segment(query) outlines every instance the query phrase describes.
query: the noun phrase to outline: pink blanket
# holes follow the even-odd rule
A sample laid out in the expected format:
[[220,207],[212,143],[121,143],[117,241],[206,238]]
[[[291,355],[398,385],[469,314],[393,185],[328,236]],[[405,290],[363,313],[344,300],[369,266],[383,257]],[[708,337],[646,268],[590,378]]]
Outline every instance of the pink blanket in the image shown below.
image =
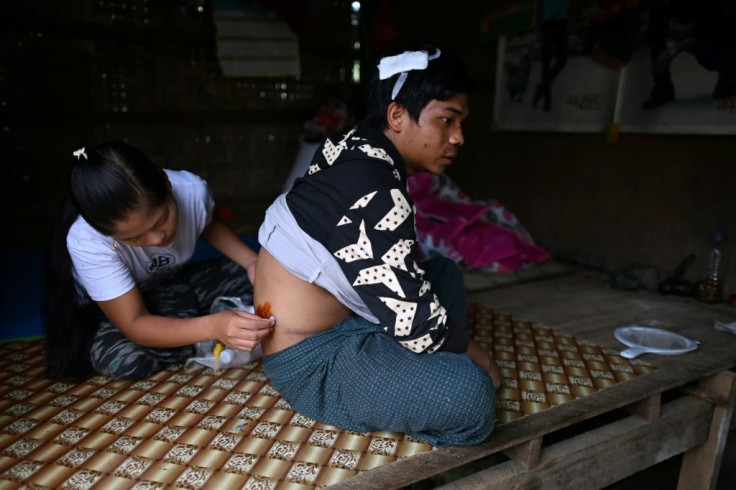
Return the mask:
[[408,179],[408,190],[417,207],[416,222],[420,253],[426,258],[438,255],[445,256],[466,267],[502,273],[512,273],[549,259],[549,252],[535,244],[530,234],[512,213],[496,201],[473,201],[455,184],[446,175],[441,178],[428,173],[418,173]]

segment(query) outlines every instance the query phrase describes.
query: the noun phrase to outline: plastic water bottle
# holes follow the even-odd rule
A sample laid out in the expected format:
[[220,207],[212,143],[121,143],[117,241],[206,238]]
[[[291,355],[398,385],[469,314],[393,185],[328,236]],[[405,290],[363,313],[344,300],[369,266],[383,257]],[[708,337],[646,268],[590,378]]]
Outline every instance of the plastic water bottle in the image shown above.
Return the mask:
[[244,352],[244,351],[226,348],[220,354],[220,358],[223,363],[229,365],[232,363],[245,363],[244,359],[248,359],[249,352]]
[[713,304],[722,301],[724,280],[725,252],[724,248],[725,236],[723,232],[719,231],[714,234],[714,244],[709,254],[707,267],[706,276],[698,285],[697,290],[697,299],[703,302]]
[[253,350],[249,351],[237,350],[239,349],[226,348],[221,352],[219,358],[225,366],[232,367],[244,364],[260,358],[263,356],[261,346],[259,343]]

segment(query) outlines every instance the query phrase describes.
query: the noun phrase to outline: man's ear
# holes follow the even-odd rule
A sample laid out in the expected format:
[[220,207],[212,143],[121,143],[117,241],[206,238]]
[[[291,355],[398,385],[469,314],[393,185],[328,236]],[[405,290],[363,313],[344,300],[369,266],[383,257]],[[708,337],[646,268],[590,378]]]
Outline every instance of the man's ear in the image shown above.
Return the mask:
[[393,100],[389,105],[387,109],[387,121],[389,129],[390,129],[396,132],[401,132],[404,124],[407,119],[408,115],[406,110],[403,106]]

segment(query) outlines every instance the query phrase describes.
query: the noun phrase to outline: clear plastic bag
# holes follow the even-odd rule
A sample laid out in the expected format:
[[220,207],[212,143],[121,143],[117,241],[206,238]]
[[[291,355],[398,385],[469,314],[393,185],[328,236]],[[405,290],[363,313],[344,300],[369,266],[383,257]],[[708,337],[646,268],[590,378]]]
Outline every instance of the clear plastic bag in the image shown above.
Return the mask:
[[726,323],[718,320],[714,320],[713,328],[718,331],[729,333],[736,335],[736,322]]
[[[227,347],[220,352],[219,356],[214,356],[214,351],[217,341],[211,340],[195,343],[195,357],[189,358],[186,362],[184,367],[188,370],[192,370],[200,368],[203,366],[218,370],[226,369],[242,365],[260,359],[263,355],[260,343],[251,351],[244,351]],[[254,313],[254,306],[245,304],[240,297],[224,296],[219,296],[213,303],[210,310],[210,314],[212,314],[227,310],[240,310]]]

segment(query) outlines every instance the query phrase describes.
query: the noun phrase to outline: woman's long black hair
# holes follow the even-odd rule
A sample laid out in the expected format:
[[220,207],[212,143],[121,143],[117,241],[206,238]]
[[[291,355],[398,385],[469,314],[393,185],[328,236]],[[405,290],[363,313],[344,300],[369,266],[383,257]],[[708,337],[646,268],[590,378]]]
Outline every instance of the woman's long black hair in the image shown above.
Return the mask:
[[168,180],[164,171],[154,164],[139,150],[124,142],[114,141],[90,147],[81,152],[75,152],[69,175],[69,195],[63,203],[59,216],[54,224],[46,254],[44,294],[47,365],[47,377],[83,378],[93,372],[90,357],[90,352],[95,333],[102,318],[102,313],[74,279],[72,259],[67,248],[67,235],[70,228],[80,215],[97,231],[108,236],[114,232],[115,224],[126,217],[133,210],[154,208],[163,204],[169,194]]

